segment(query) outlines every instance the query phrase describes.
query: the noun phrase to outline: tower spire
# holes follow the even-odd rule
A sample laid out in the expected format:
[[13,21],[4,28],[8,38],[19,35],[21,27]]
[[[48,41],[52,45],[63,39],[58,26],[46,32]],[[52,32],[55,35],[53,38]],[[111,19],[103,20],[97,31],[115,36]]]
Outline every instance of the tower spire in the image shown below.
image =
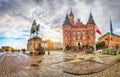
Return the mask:
[[68,14],[67,12],[64,22],[64,24],[70,24],[69,17],[68,18]]
[[70,16],[74,16],[73,12],[72,11],[72,7],[69,15]]
[[90,10],[90,15],[88,21],[89,22],[93,22],[94,24],[94,18],[93,20],[92,12]]

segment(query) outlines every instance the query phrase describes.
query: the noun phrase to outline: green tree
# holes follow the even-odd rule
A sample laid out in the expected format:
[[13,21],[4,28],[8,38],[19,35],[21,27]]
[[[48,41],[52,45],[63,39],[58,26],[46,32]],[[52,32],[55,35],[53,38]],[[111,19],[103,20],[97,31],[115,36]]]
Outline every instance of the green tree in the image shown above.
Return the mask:
[[25,49],[21,49],[21,50],[24,54],[26,51]]
[[105,48],[105,42],[103,41],[101,42],[97,44],[96,43],[96,47],[97,49],[101,49]]
[[70,46],[67,44],[65,48],[66,50],[70,50]]

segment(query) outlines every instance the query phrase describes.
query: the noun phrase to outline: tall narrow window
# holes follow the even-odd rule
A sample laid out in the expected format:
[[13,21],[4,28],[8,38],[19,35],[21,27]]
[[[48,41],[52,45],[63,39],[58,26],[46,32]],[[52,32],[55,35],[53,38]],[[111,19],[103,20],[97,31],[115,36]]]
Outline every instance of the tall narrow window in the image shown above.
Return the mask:
[[80,34],[80,32],[77,32],[77,34]]
[[73,32],[73,34],[76,34],[76,32]]

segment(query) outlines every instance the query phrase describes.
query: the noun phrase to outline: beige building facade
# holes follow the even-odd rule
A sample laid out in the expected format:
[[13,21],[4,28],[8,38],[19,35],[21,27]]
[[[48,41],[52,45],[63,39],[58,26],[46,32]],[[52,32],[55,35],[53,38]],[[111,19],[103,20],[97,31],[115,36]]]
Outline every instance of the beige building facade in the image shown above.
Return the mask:
[[112,36],[109,32],[107,33],[98,39],[98,43],[105,41],[103,42],[105,42],[105,46],[109,48],[112,47],[116,47],[116,46],[120,47],[120,36],[118,35],[113,34]]

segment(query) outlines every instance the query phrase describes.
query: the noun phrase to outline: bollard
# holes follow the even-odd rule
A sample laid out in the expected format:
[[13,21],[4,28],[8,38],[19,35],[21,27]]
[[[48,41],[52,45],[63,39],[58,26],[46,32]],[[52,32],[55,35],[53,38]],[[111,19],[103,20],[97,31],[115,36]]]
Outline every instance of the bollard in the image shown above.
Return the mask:
[[48,55],[50,55],[50,51],[48,51]]

